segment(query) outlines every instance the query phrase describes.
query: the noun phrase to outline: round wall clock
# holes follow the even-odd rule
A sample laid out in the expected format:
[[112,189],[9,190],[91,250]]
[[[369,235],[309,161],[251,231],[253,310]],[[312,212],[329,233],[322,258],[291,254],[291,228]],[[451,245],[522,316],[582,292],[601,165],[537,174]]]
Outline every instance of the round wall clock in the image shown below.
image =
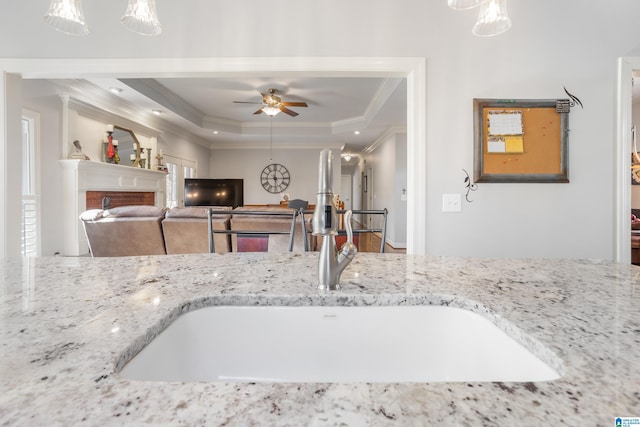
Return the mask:
[[261,173],[261,184],[265,190],[271,193],[279,193],[285,190],[289,186],[290,180],[290,174],[286,167],[280,164],[274,163],[266,166]]

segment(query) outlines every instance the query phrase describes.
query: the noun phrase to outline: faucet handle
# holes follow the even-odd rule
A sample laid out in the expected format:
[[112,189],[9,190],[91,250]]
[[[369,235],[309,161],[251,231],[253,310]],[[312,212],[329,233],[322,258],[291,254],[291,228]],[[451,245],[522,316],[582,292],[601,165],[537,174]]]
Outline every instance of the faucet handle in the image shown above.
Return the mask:
[[344,222],[345,228],[347,235],[347,242],[352,243],[353,243],[353,234],[351,222],[352,212],[352,210],[347,210],[344,215]]
[[356,246],[353,242],[353,232],[351,223],[352,211],[350,210],[346,210],[344,220],[345,224],[345,228],[347,235],[347,241],[341,246],[338,261],[340,263],[344,262],[345,258],[349,262],[353,259],[358,251]]

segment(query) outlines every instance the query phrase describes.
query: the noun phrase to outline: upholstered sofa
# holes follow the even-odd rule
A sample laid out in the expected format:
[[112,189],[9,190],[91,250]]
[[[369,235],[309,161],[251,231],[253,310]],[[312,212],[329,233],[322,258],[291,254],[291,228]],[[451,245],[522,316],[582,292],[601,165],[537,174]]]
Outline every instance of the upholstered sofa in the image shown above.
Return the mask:
[[[96,209],[85,212],[79,217],[84,227],[91,255],[95,257],[149,255],[195,253],[209,253],[208,224],[208,207],[160,208],[149,206],[125,206],[106,210]],[[290,232],[294,209],[275,207],[245,208],[215,207],[216,214],[212,215],[212,224],[215,253],[225,253],[231,251],[289,251],[289,234],[262,234],[270,232]],[[295,227],[293,251],[305,251],[305,245],[302,229],[302,220],[298,215]],[[314,249],[315,239],[311,239],[311,215],[305,218],[309,251]],[[258,216],[252,215],[248,212],[260,211],[264,214]],[[224,231],[239,232],[238,236]]]
[[[168,210],[162,224],[166,250],[167,254],[205,253],[209,251],[208,226],[208,208],[200,207],[175,207]],[[229,234],[214,233],[214,248],[216,253],[226,253],[231,251]],[[229,230],[230,214],[217,214],[212,216],[212,230]],[[230,211],[232,207],[216,207],[216,211]]]
[[83,224],[91,254],[95,257],[149,255],[166,254],[165,243],[161,224],[165,216],[166,209],[152,206],[124,206],[107,210],[95,209],[84,212],[80,217]]

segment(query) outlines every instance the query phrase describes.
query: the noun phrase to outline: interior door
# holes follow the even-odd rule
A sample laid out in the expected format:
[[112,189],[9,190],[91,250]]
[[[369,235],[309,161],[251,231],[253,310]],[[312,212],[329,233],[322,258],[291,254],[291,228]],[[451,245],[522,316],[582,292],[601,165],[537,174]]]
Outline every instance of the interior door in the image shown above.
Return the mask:
[[352,204],[352,175],[344,174],[341,177],[341,199],[344,203],[345,210],[353,209]]
[[[362,196],[363,210],[373,210],[373,170],[371,166],[367,166],[363,175],[362,180]],[[364,227],[370,227],[372,222],[372,215],[363,215],[362,219]]]

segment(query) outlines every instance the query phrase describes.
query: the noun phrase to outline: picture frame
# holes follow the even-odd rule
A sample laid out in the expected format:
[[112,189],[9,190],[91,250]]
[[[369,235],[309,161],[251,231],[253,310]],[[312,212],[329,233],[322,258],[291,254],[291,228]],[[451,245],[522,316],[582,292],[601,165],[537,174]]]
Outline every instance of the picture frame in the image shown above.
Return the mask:
[[558,100],[474,99],[474,179],[476,183],[568,183],[568,112],[560,112],[557,108]]

